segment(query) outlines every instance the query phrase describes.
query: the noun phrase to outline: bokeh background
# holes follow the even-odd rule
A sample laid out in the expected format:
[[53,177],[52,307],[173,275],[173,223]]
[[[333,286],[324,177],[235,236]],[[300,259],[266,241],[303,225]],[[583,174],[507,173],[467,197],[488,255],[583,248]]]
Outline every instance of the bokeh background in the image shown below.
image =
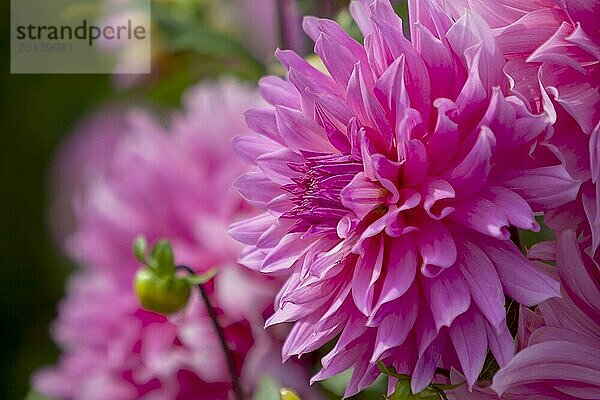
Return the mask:
[[[108,102],[118,101],[138,104],[150,102],[168,107],[177,107],[183,90],[193,82],[231,72],[248,81],[256,81],[261,75],[276,68],[270,59],[261,59],[230,17],[235,14],[236,0],[174,0],[170,1],[153,1],[153,19],[163,34],[159,39],[153,29],[153,44],[157,60],[157,73],[141,84],[126,88],[115,85],[115,77],[108,75],[10,75],[10,2],[2,2],[0,23],[3,28],[0,40],[2,74],[0,78],[0,133],[0,319],[2,323],[0,365],[0,399],[24,399],[29,391],[29,377],[33,370],[57,359],[58,351],[49,337],[49,327],[56,314],[56,306],[63,294],[65,279],[74,267],[61,253],[48,231],[49,171],[58,147],[80,119]],[[298,2],[301,12],[315,15],[337,17],[339,21],[349,21],[345,8],[348,1],[303,0]],[[398,10],[401,15],[406,13],[405,7],[398,1]],[[310,52],[310,45],[306,43],[305,50]]]

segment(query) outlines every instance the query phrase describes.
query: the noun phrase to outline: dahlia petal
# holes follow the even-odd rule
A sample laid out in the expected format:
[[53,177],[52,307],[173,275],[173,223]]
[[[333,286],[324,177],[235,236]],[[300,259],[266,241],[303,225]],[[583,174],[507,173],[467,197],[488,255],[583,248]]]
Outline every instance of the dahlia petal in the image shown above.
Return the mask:
[[373,173],[375,177],[379,182],[389,193],[388,202],[393,204],[399,202],[400,198],[400,193],[398,190],[397,183],[400,178],[400,170],[401,163],[394,162],[379,154],[375,154],[371,158]]
[[580,186],[580,182],[573,180],[568,174],[564,166],[551,166],[519,171],[503,176],[498,180],[500,185],[509,189],[516,193],[529,203],[534,211],[541,211],[555,208],[572,201],[576,199]]
[[415,186],[422,182],[428,172],[429,164],[429,160],[427,155],[427,151],[424,144],[419,140],[413,139],[406,142],[406,158],[405,160],[401,178],[403,183],[408,186]]
[[371,34],[373,28],[370,19],[369,0],[352,0],[349,6],[349,10],[351,14],[353,19],[357,24],[360,30],[364,37],[369,36],[367,35]]
[[490,191],[482,195],[502,210],[506,214],[509,223],[521,229],[530,230],[537,232],[541,229],[534,216],[533,212],[525,200],[511,190],[502,187],[494,186],[490,186],[489,190]]
[[[307,77],[307,82],[312,82],[314,86],[311,91],[318,93],[340,93],[339,88],[331,77],[320,71],[311,65],[302,57],[293,51],[287,50],[278,50],[274,53],[277,59],[288,71],[295,70],[297,73]],[[306,87],[300,87],[296,86],[300,94],[302,94]]]
[[488,127],[482,127],[475,143],[467,155],[463,158],[459,164],[443,174],[442,178],[449,182],[455,190],[457,197],[466,197],[475,193],[481,189],[487,181],[491,165],[492,149],[495,144],[495,138],[493,133]]
[[240,158],[241,158],[246,162],[253,165],[255,161],[261,155],[273,152],[281,148],[281,145],[276,142],[271,140],[264,136],[237,136],[232,141],[232,146]]
[[[530,12],[515,19],[509,20],[506,24],[500,25],[494,31],[497,42],[503,53],[507,58],[516,57],[524,57],[530,54],[536,49],[550,38],[559,28],[565,17],[563,11],[559,9],[549,8],[542,8]],[[489,21],[485,16],[485,21]]]
[[412,240],[408,237],[400,237],[398,238],[391,238],[386,245],[390,252],[386,256],[386,270],[382,288],[376,305],[374,309],[375,311],[385,303],[399,298],[404,295],[413,283],[416,275],[417,259],[416,249]]
[[[448,48],[439,37],[435,37],[431,31],[421,25],[412,24],[411,27],[416,27],[420,45],[419,51],[430,73],[432,94],[431,98],[436,100],[443,97],[448,98],[455,98],[456,92],[456,82],[447,78],[456,75],[454,58]],[[419,0],[410,0],[414,2]],[[445,30],[442,34],[444,36]]]
[[458,129],[458,124],[450,118],[449,114],[456,112],[456,105],[448,99],[443,99],[437,98],[433,104],[437,111],[437,120],[435,128],[427,144],[427,149],[430,162],[431,173],[437,174],[443,170],[453,158],[458,147],[460,139],[460,132]]
[[383,196],[382,190],[363,173],[359,173],[353,178],[352,182],[341,191],[342,204],[349,209],[356,213],[356,215],[362,218],[368,214],[371,210],[381,204],[382,204]]
[[597,38],[600,34],[600,28],[598,20],[598,15],[600,15],[600,2],[597,0],[566,0],[565,2],[568,11],[573,20],[579,22],[588,35],[595,35]]
[[431,219],[422,230],[418,230],[413,233],[414,238],[421,255],[422,263],[420,268],[422,273],[426,276],[431,276],[431,272],[428,268],[430,265],[442,268],[449,268],[455,263],[457,255],[456,246],[452,236],[443,223]]
[[355,57],[348,48],[342,46],[331,36],[322,32],[316,41],[314,51],[320,58],[330,74],[337,83],[339,88],[343,90],[347,87],[355,65],[360,60]]
[[[311,378],[310,382],[312,383],[326,379],[338,374],[350,368],[363,356],[367,349],[369,343],[362,342],[345,351],[336,353],[328,359],[328,365],[323,367],[318,373]],[[324,356],[323,361],[326,360]]]
[[268,202],[273,198],[279,194],[280,186],[268,179],[262,172],[254,171],[242,175],[234,184],[242,196],[250,203],[256,207],[261,209],[265,209]]
[[308,16],[303,19],[303,27],[311,39],[315,42],[317,42],[322,33],[328,35],[332,38],[333,42],[349,50],[350,53],[359,61],[366,64],[367,60],[363,46],[350,36],[341,28],[339,24],[334,21],[327,19],[321,19],[309,16]]
[[[401,30],[401,21],[397,15],[392,10],[391,15],[387,18],[398,21],[394,23],[373,15],[372,20],[375,26],[385,40],[391,54],[390,64],[403,55],[405,55],[405,71],[404,71],[406,90],[411,100],[412,107],[417,110],[423,113],[423,119],[428,120],[429,104],[431,103],[430,92],[431,85],[428,72],[424,62],[412,44],[404,36]],[[387,2],[377,2],[383,4]]]
[[559,266],[558,271],[565,291],[571,300],[594,321],[600,321],[600,292],[600,284],[594,277],[594,273],[584,264],[581,253],[577,244],[576,233],[571,230],[566,230],[558,233],[558,242],[556,256],[556,261]]
[[505,325],[506,312],[504,307],[505,301],[502,284],[492,263],[483,251],[473,243],[465,241],[462,247],[459,267],[467,284],[473,300],[479,309],[485,316],[492,327],[496,330]]
[[448,331],[466,378],[470,390],[472,388],[483,366],[486,357],[488,345],[485,330],[485,321],[477,311],[472,309],[457,317],[449,327]]
[[521,304],[528,306],[532,306],[540,303],[552,297],[560,296],[560,287],[559,283],[528,262],[516,247],[511,242],[488,239],[484,240],[479,239],[478,243],[493,263],[499,276],[504,288],[504,292]]
[[545,43],[540,46],[527,58],[527,62],[534,63],[547,63],[572,68],[581,73],[585,73],[585,69],[583,65],[589,58],[589,53],[565,39],[573,32],[573,28],[568,22],[564,21],[559,28]]
[[370,364],[363,360],[361,360],[355,364],[347,387],[344,393],[344,397],[348,398],[355,395],[364,389],[372,383],[376,377],[380,375],[380,372],[376,364]]
[[260,79],[258,83],[259,91],[263,99],[272,105],[281,105],[289,108],[300,109],[301,106],[299,93],[297,91],[288,81],[276,76],[267,76]]
[[589,145],[590,147],[590,166],[592,179],[592,183],[597,184],[600,179],[600,122],[596,126],[590,137]]
[[306,248],[314,239],[308,238],[302,238],[300,234],[287,234],[282,239],[268,254],[265,258],[263,265],[260,270],[262,273],[272,273],[288,269],[298,260],[302,253]]
[[351,76],[348,82],[346,95],[348,104],[362,123],[363,126],[374,128],[381,137],[382,143],[386,144],[386,150],[391,146],[392,132],[391,128],[388,123],[383,110],[379,103],[372,94],[372,90],[368,88],[361,72],[361,64],[355,64]]
[[449,15],[435,2],[428,0],[421,1],[417,0],[408,0],[409,19],[411,23],[410,37],[418,50],[422,54],[426,52],[422,42],[422,38],[419,33],[421,27],[433,33],[437,34],[436,38],[441,39],[452,25],[452,21]]
[[573,343],[565,341],[551,341],[537,344],[518,353],[507,366],[496,374],[493,381],[492,389],[502,395],[508,388],[542,381],[552,385],[560,385],[560,389],[568,388],[571,380],[574,388],[582,384],[591,385],[595,387],[592,392],[596,397],[600,395],[600,388],[598,384],[600,380],[600,368],[597,362],[600,357],[600,350],[582,343]]
[[[480,47],[482,69],[477,69],[480,75],[485,88],[491,88],[498,77],[492,78],[493,75],[500,71],[488,75],[485,68],[495,66],[496,70],[503,65],[502,61],[498,62],[498,57],[502,57],[501,53],[496,49],[494,36],[492,31],[483,19],[478,15],[468,11],[456,21],[448,31],[446,35],[451,48],[458,57],[462,59],[465,66],[471,65],[465,57],[469,49],[475,46]],[[478,64],[474,60],[472,64]]]
[[282,148],[270,153],[262,155],[256,159],[256,164],[260,170],[274,182],[280,185],[284,185],[292,183],[292,178],[299,175],[290,170],[288,166],[291,163],[299,163],[304,160],[301,156],[287,148]]
[[455,196],[454,188],[446,181],[439,179],[430,179],[422,184],[423,189],[423,207],[427,214],[433,219],[440,220],[444,218],[454,211],[454,207],[443,206],[443,200],[448,199],[453,199]]
[[544,64],[540,70],[540,80],[546,86],[546,90],[553,95],[555,101],[561,105],[577,122],[586,134],[590,134],[594,129],[600,119],[600,92],[598,89],[598,78],[594,78],[591,74],[585,75],[580,71],[551,65]]
[[399,58],[394,61],[384,72],[375,85],[373,91],[375,96],[381,105],[386,110],[389,122],[392,126],[396,126],[396,116],[405,110],[410,107],[410,100],[406,91],[404,74],[405,74],[405,56],[403,53]]
[[371,314],[373,307],[374,285],[381,273],[383,263],[384,247],[383,238],[380,234],[380,236],[366,240],[363,246],[365,248],[363,253],[356,264],[352,281],[352,295],[357,308],[367,317]]
[[250,109],[244,115],[248,128],[265,136],[273,141],[280,143],[282,142],[278,132],[275,114],[274,110],[266,110]]
[[545,113],[539,116],[535,115],[530,115],[526,105],[522,102],[513,97],[506,98],[498,87],[494,87],[492,91],[491,99],[485,114],[481,119],[480,126],[488,126],[495,134],[497,140],[497,144],[501,151],[509,151],[531,141],[541,133],[549,124],[549,118]]
[[367,326],[374,327],[379,326],[384,319],[389,315],[397,312],[399,308],[407,307],[411,304],[415,304],[418,305],[420,301],[418,285],[411,285],[403,294],[401,297],[381,304],[382,305],[376,305],[372,313],[367,320]]
[[377,327],[377,336],[375,342],[375,347],[370,362],[374,363],[388,350],[398,346],[404,343],[410,332],[417,317],[418,303],[410,301],[404,303],[400,300],[397,307],[394,312],[389,313],[381,322]]
[[508,228],[508,220],[504,211],[491,201],[484,198],[477,197],[462,202],[456,205],[454,211],[448,218],[462,225],[487,235],[503,240],[507,240],[511,237]]
[[492,353],[500,368],[502,368],[508,364],[514,355],[515,351],[515,342],[506,324],[501,324],[499,331],[497,327],[493,327],[488,323],[486,323],[486,329],[488,345]]
[[300,111],[294,110],[286,107],[276,106],[276,120],[279,133],[282,139],[287,145],[291,149],[296,151],[301,150],[305,150],[319,152],[333,152],[336,150],[327,139],[324,131],[314,120],[310,119]]
[[469,289],[464,278],[457,268],[449,268],[433,278],[423,278],[421,282],[424,294],[429,304],[435,323],[438,333],[443,326],[449,327],[458,316],[467,311],[471,302],[471,298]]
[[261,236],[275,221],[274,217],[268,213],[264,213],[254,217],[231,224],[228,233],[233,239],[243,244],[250,245],[255,245]]
[[527,257],[532,260],[546,261],[549,260],[556,260],[556,242],[552,241],[545,241],[543,242],[539,242],[535,244],[527,250]]
[[411,389],[413,393],[420,393],[425,387],[429,385],[433,377],[435,370],[438,366],[441,357],[442,349],[444,348],[447,339],[445,335],[440,335],[428,347],[419,358],[415,366],[414,372],[411,378]]
[[592,237],[591,254],[594,254],[600,245],[600,182],[594,185],[587,183],[582,186],[582,203],[590,228]]

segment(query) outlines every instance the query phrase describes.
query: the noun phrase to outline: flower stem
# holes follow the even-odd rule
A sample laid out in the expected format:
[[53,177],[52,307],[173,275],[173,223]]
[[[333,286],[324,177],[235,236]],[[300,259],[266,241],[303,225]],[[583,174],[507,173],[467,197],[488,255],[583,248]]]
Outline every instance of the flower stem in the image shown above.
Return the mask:
[[[216,311],[211,302],[205,287],[201,283],[197,285],[202,298],[219,339],[226,361],[232,383],[233,389],[235,394],[236,400],[246,400],[236,371],[232,353],[227,344],[226,341],[223,329],[218,321]],[[176,268],[185,271],[192,275],[196,275],[195,271],[189,267],[184,265],[181,265]]]

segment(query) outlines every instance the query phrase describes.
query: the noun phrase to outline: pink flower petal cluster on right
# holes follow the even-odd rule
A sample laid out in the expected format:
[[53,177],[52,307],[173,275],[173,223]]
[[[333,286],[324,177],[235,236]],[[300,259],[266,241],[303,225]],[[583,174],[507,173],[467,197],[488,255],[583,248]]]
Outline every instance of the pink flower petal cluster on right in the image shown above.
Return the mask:
[[[277,295],[274,314],[266,324],[295,323],[283,347],[284,359],[312,351],[335,339],[335,343],[313,380],[323,380],[352,367],[352,374],[345,396],[351,396],[372,383],[379,373],[379,361],[410,377],[414,394],[429,386],[438,367],[457,371],[466,378],[468,393],[474,387],[489,350],[504,371],[492,386],[501,393],[510,382],[509,374],[535,345],[513,359],[515,345],[506,323],[505,295],[530,308],[560,295],[560,283],[550,272],[525,258],[511,239],[517,229],[539,231],[534,213],[545,213],[547,224],[560,231],[567,228],[592,239],[583,251],[593,259],[600,239],[599,167],[598,20],[598,2],[508,1],[409,1],[411,40],[404,37],[402,22],[388,0],[358,0],[351,3],[350,10],[364,37],[363,44],[353,39],[334,21],[306,17],[303,29],[315,42],[315,51],[326,71],[318,69],[290,50],[277,51],[276,56],[287,71],[287,78],[267,77],[260,82],[261,94],[272,107],[247,111],[247,124],[261,136],[240,137],[233,142],[237,152],[255,168],[235,183],[247,202],[264,211],[261,215],[231,225],[231,235],[246,246],[239,259],[243,265],[266,274],[290,276]],[[581,390],[587,397],[594,389]],[[561,392],[572,396],[576,389]]]

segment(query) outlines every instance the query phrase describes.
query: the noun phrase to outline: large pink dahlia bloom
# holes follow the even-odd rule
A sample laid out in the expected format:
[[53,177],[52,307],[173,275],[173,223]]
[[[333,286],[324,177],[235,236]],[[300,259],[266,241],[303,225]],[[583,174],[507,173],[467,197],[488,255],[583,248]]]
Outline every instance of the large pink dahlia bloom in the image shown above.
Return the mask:
[[[211,84],[201,84],[186,94],[184,111],[173,116],[166,128],[145,112],[133,110],[102,114],[103,118],[92,118],[70,145],[66,146],[58,168],[83,172],[65,175],[74,178],[71,187],[75,224],[59,230],[69,233],[66,247],[68,254],[84,267],[71,282],[52,331],[64,352],[57,366],[38,371],[33,380],[34,387],[44,395],[58,399],[125,400],[134,398],[155,399],[227,399],[231,387],[224,357],[210,320],[200,299],[193,295],[187,310],[168,318],[143,310],[133,292],[133,277],[139,266],[133,257],[131,247],[136,234],[145,234],[151,242],[161,238],[169,238],[175,251],[176,262],[189,265],[200,273],[217,266],[220,272],[207,289],[216,307],[245,389],[250,393],[261,379],[268,375],[285,385],[293,386],[308,399],[306,370],[298,364],[282,369],[277,354],[282,346],[275,332],[263,332],[264,315],[270,308],[276,291],[275,282],[235,264],[239,246],[227,236],[227,225],[237,215],[247,215],[248,207],[230,184],[245,168],[234,156],[230,146],[232,136],[247,131],[241,115],[244,109],[261,104],[256,91],[232,80]],[[84,153],[97,162],[90,166],[79,165]],[[105,142],[98,130],[104,126],[119,129],[106,131]],[[112,117],[117,120],[110,123],[101,120]],[[112,149],[100,154],[99,149]]]
[[539,306],[545,325],[533,331],[528,341],[528,347],[519,353],[502,369],[495,375],[492,387],[496,392],[509,398],[511,394],[538,396],[537,398],[566,400],[577,399],[600,399],[600,257],[591,258],[585,250],[589,245],[589,240],[578,242],[574,230],[565,230],[559,234],[555,249],[557,269],[562,284],[563,298],[548,300]]
[[[576,201],[546,211],[546,223],[555,229],[578,227],[585,232],[592,235],[591,251],[595,252],[600,245],[600,134],[600,0],[526,0],[522,1],[500,0],[441,0],[451,16],[458,18],[468,8],[477,13],[490,25],[501,50],[508,61],[505,71],[511,77],[512,89],[531,104],[533,110],[540,105],[541,89],[550,95],[558,115],[552,135],[546,137],[532,157],[541,167],[563,162],[572,178],[582,182]],[[550,157],[544,155],[544,151],[551,153]]]
[[502,366],[513,356],[513,342],[505,321],[505,294],[525,305],[533,305],[558,294],[558,283],[532,266],[510,240],[509,226],[538,230],[531,206],[558,206],[574,199],[578,188],[561,165],[532,172],[522,170],[522,154],[528,154],[531,144],[555,119],[551,105],[534,115],[520,98],[506,95],[507,82],[501,71],[505,62],[491,31],[482,19],[470,12],[454,22],[433,3],[411,9],[412,43],[402,35],[402,23],[387,0],[352,2],[351,12],[365,36],[364,45],[353,40],[334,21],[306,18],[303,25],[327,71],[322,72],[291,51],[278,51],[276,55],[289,72],[286,80],[269,76],[260,82],[261,94],[274,107],[248,111],[246,123],[262,137],[242,137],[233,142],[241,156],[256,166],[235,183],[245,198],[265,213],[231,226],[231,235],[246,246],[240,263],[267,274],[291,273],[276,299],[276,311],[267,323],[296,322],[283,347],[284,358],[309,352],[340,335],[333,350],[322,360],[323,368],[313,379],[324,379],[352,367],[354,371],[345,395],[351,395],[372,382],[378,374],[376,362],[380,360],[412,376],[412,390],[417,393],[430,382],[437,366],[462,370],[470,386],[475,382],[489,348]]

